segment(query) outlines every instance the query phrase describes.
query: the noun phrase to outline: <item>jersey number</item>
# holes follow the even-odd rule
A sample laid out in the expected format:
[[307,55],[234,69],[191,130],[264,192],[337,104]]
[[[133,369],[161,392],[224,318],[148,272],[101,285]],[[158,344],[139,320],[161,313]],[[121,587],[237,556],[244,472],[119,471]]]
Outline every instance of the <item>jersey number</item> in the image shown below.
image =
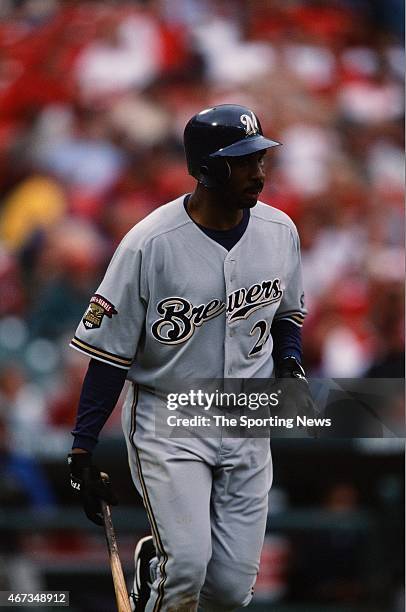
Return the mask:
[[264,345],[267,341],[269,337],[270,333],[270,328],[267,321],[263,320],[259,320],[261,321],[256,322],[252,328],[250,332],[251,336],[255,334],[258,329],[259,333],[259,337],[253,347],[250,351],[248,355],[250,357],[256,354],[261,351]]

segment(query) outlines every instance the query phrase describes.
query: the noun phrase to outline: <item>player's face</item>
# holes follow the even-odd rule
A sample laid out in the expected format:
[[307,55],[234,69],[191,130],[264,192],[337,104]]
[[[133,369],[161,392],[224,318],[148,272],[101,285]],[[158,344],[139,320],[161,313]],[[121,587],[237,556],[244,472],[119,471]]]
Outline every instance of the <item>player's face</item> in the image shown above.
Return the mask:
[[231,176],[226,187],[225,194],[228,204],[234,208],[251,208],[255,205],[263,188],[265,179],[265,160],[266,150],[239,157],[231,157],[227,158],[231,168]]

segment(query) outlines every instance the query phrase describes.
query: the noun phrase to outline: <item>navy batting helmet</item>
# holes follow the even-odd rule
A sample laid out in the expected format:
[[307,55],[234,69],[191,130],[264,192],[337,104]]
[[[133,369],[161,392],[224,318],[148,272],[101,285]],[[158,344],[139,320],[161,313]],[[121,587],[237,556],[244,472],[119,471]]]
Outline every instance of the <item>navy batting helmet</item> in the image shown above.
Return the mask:
[[264,137],[260,123],[253,111],[243,106],[231,104],[223,104],[202,111],[192,117],[187,124],[184,131],[184,144],[189,174],[193,176],[201,183],[209,188],[214,188],[224,184],[229,177],[231,172],[230,167],[225,158],[243,156],[281,144]]

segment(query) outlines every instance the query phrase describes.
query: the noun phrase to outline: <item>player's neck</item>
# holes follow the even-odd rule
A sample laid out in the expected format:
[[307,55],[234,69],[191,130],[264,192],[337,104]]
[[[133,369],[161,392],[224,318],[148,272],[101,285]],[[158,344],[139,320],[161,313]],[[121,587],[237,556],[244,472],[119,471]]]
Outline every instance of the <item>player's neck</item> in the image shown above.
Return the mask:
[[202,189],[200,185],[197,185],[196,189],[191,195],[187,204],[187,209],[190,216],[196,223],[208,229],[221,230],[226,230],[231,229],[236,226],[241,222],[244,212],[240,209],[235,209],[226,207],[222,194],[215,191],[210,191],[206,189]]

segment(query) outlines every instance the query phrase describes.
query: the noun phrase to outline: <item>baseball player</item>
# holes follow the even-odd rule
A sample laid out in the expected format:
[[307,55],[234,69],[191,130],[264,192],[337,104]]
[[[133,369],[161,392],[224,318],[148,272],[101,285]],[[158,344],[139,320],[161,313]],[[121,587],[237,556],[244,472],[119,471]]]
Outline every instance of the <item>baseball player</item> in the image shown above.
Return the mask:
[[126,378],[132,382],[123,409],[122,422],[133,481],[143,499],[153,535],[140,541],[135,554],[136,572],[132,602],[134,610],[192,612],[197,610],[230,611],[250,604],[266,527],[268,494],[273,477],[269,438],[228,437],[220,426],[217,436],[175,437],[156,435],[155,417],[166,412],[168,391],[194,378],[220,379],[297,378],[303,383],[302,391],[295,400],[305,408],[311,401],[301,362],[300,328],[305,318],[298,234],[289,216],[257,200],[265,182],[264,155],[278,143],[263,136],[261,125],[253,111],[243,106],[226,104],[200,111],[185,126],[184,141],[188,171],[197,180],[195,190],[157,208],[123,238],[70,344],[91,358],[82,389],[75,429],[73,448],[69,458],[72,488],[79,493],[88,518],[101,525],[100,498],[114,505],[116,501],[111,485],[101,480],[99,470],[92,462],[92,453],[101,430],[116,403]]

